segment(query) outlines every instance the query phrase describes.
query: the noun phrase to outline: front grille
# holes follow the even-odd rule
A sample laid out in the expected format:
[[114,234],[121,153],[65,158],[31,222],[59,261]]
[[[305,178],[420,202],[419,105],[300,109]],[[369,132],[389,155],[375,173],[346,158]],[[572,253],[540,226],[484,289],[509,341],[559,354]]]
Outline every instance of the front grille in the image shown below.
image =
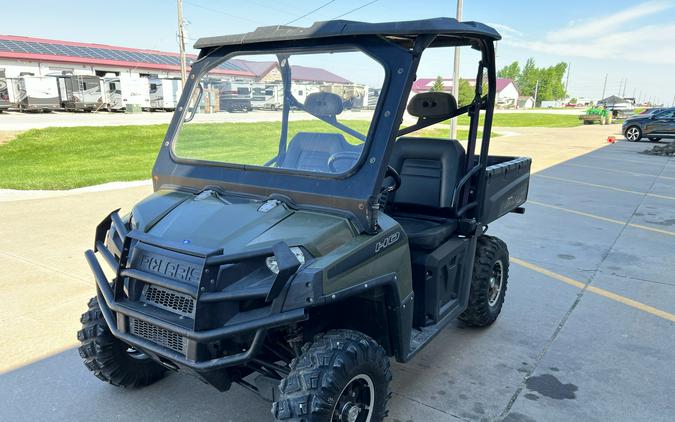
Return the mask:
[[195,299],[187,295],[163,288],[152,285],[147,285],[144,290],[142,298],[143,302],[152,304],[156,306],[172,312],[175,312],[188,317],[194,317]]
[[129,317],[131,331],[132,334],[173,350],[182,354],[185,354],[186,344],[186,339],[176,333],[147,322],[131,317]]

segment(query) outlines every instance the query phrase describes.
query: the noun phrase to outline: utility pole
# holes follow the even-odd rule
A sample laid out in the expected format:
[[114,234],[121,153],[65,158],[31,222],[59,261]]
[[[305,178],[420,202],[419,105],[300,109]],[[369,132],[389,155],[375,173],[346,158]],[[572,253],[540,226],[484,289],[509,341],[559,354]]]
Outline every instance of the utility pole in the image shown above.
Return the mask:
[[675,107],[675,96],[673,97],[672,106]]
[[620,83],[617,94],[616,94],[617,96],[621,96],[621,94],[623,83],[623,79],[624,78],[620,79]]
[[538,94],[539,80],[536,81],[534,96],[534,107],[537,107],[537,98]]
[[627,79],[626,77],[624,81],[622,97],[625,98],[626,89],[627,83]]
[[[459,82],[460,60],[460,47],[455,47],[454,54],[453,80],[452,93],[456,100],[460,99],[459,98]],[[451,119],[451,128],[450,139],[457,139],[457,117]],[[462,20],[462,14],[463,0],[457,0],[456,18],[458,22]]]
[[184,27],[184,23],[182,9],[183,0],[177,0],[178,30],[178,36],[180,59],[180,68],[182,85],[184,86],[186,81],[186,59],[185,50]]
[[605,95],[607,83],[608,75],[607,73],[604,80],[603,90],[602,93],[601,100],[605,99]]
[[567,74],[565,86],[565,96],[568,96],[568,91],[569,79],[570,75],[571,63],[568,63],[567,66]]

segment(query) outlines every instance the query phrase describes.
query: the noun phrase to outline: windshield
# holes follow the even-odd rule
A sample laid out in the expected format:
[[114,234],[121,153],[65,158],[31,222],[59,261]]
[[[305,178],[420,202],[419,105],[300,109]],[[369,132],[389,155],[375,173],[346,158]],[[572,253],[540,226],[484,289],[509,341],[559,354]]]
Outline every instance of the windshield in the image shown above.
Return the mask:
[[336,52],[304,52],[300,54],[235,56],[219,64],[202,77],[192,96],[184,121],[173,143],[173,153],[177,158],[221,163],[225,165],[266,167],[284,169],[288,171],[336,174],[348,172],[359,163],[366,142],[385,73],[381,65],[365,53],[358,51],[340,51]]

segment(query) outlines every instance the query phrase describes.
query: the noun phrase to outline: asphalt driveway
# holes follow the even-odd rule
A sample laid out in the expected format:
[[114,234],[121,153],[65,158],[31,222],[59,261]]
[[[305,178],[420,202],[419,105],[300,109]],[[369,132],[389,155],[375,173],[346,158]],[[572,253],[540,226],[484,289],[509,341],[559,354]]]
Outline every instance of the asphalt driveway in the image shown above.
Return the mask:
[[[497,152],[518,154],[531,152],[540,171],[532,177],[530,198],[525,215],[509,215],[490,226],[489,232],[506,240],[512,256],[510,283],[501,318],[490,328],[477,330],[453,323],[408,365],[395,364],[390,416],[391,421],[565,421],[569,420],[670,421],[675,413],[675,386],[672,366],[675,361],[675,168],[674,159],[637,154],[648,145],[622,142],[606,146],[599,128],[568,128],[564,140],[550,132],[522,131],[520,136],[507,137],[494,144]],[[93,293],[93,283],[82,258],[82,250],[91,246],[94,225],[113,208],[127,208],[148,193],[148,186],[0,203],[0,339],[0,420],[155,420],[270,421],[269,404],[236,385],[225,395],[195,379],[173,375],[143,390],[120,390],[98,381],[85,370],[75,349],[75,333],[79,326],[78,316]]]

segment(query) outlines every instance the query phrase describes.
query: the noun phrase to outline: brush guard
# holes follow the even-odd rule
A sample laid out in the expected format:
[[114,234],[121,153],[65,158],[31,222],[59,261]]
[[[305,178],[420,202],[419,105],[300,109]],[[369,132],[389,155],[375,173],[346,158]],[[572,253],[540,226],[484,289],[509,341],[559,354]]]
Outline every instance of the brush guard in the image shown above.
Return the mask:
[[[113,211],[97,228],[94,250],[86,250],[85,256],[96,280],[98,301],[104,318],[113,335],[137,349],[141,350],[168,366],[188,368],[198,372],[212,371],[246,363],[254,357],[264,342],[267,331],[274,328],[307,320],[304,308],[282,311],[287,288],[300,265],[290,248],[282,241],[270,247],[235,253],[224,254],[222,250],[208,250],[195,246],[166,241],[136,230],[129,231],[117,212]],[[221,266],[249,259],[273,256],[279,264],[279,272],[269,286],[261,287],[214,290],[215,281]],[[264,298],[268,306],[251,311],[239,313],[224,325],[208,328],[200,326],[200,308],[204,305]],[[246,346],[233,353],[213,358],[209,348],[215,341],[234,338],[253,338]],[[99,253],[116,274],[111,283],[102,269],[95,252]],[[148,289],[155,289],[153,306],[149,306]],[[104,242],[109,230],[111,234],[108,248]],[[172,293],[177,296],[166,299],[166,295]],[[149,267],[160,271],[148,271]]]

